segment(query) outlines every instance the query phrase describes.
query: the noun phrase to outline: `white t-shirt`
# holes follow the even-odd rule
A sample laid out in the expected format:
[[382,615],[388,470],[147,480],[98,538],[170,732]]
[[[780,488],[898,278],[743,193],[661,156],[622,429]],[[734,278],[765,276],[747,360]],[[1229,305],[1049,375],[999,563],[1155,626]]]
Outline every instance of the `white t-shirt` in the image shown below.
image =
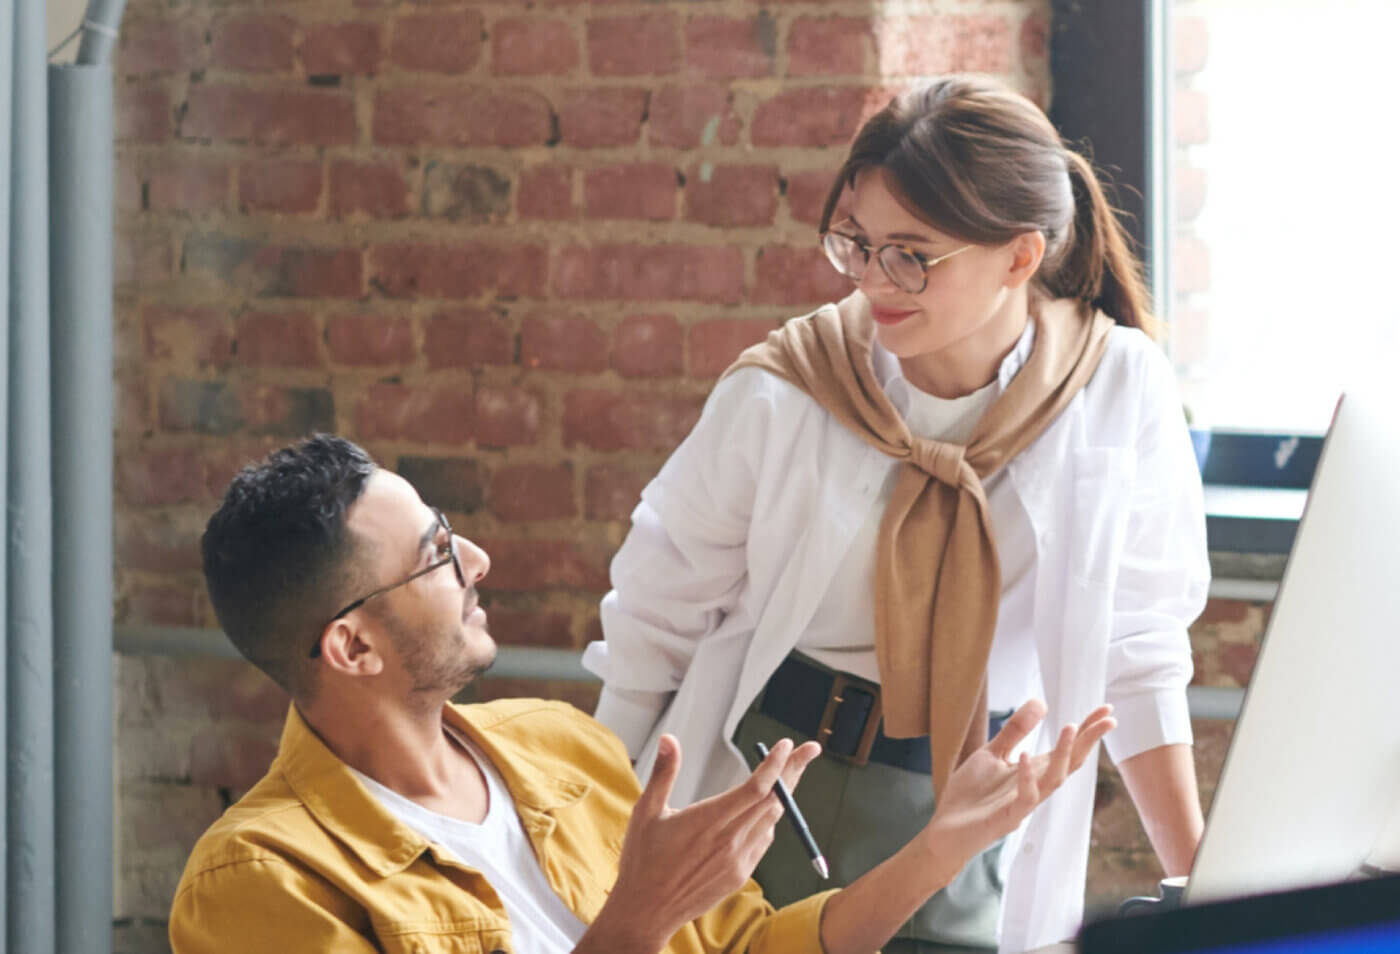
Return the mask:
[[[1032,697],[1043,698],[1032,627],[1035,547],[1032,526],[1004,469],[983,482],[1002,575],[1002,591],[997,624],[988,664],[988,705],[992,711],[1015,708]],[[880,679],[875,653],[873,600],[876,544],[882,518],[902,464],[893,458],[881,490],[866,516],[816,614],[797,643],[797,649],[828,666],[878,683]],[[965,445],[980,417],[1002,392],[998,379],[962,398],[938,398],[913,386],[898,373],[887,381],[886,393],[914,436]]]
[[509,918],[515,954],[566,954],[573,951],[587,926],[561,901],[548,882],[522,826],[507,788],[487,758],[471,742],[449,732],[473,758],[486,780],[489,800],[487,814],[479,825],[432,812],[352,768],[353,773],[393,816],[461,862],[480,871],[500,897]]

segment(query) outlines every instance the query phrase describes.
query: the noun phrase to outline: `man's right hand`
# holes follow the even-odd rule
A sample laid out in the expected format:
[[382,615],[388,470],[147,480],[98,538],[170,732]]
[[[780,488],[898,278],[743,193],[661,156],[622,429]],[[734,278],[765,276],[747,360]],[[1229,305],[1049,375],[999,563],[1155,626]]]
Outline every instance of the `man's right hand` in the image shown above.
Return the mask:
[[662,736],[651,777],[635,806],[622,847],[618,876],[609,898],[576,949],[576,954],[594,950],[653,954],[661,949],[675,932],[742,887],[773,840],[773,830],[783,811],[772,789],[780,777],[793,789],[805,768],[820,752],[820,746],[811,741],[794,749],[788,739],[778,741],[748,779],[728,791],[677,811],[667,804],[681,764],[680,743],[671,735]]

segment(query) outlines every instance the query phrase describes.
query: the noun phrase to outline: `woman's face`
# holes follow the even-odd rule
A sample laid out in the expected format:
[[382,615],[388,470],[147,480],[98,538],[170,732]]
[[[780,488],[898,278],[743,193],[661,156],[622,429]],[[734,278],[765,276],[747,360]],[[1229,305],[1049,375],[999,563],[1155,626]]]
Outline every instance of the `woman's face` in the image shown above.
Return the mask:
[[[969,243],[936,230],[903,207],[887,185],[881,168],[867,168],[856,175],[848,218],[832,226],[832,230],[851,235],[872,247],[871,259],[857,285],[870,301],[879,342],[904,362],[937,355],[936,360],[955,359],[961,350],[976,355],[986,347],[1004,347],[1008,321],[1017,322],[1015,336],[1024,323],[1024,307],[1019,315],[1008,314],[1014,291],[1026,282],[1020,238],[999,246],[974,245],[957,252]],[[929,260],[956,253],[927,269],[927,284],[918,294],[905,291],[894,285],[876,260],[873,251],[888,243],[901,245]]]

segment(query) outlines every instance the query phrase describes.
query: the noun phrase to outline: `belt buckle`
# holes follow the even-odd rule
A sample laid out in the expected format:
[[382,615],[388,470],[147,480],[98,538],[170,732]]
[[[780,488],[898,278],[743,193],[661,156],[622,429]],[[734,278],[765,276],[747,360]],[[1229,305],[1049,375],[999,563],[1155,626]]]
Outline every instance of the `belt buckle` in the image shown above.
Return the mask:
[[848,753],[829,750],[826,754],[856,766],[863,766],[868,763],[872,747],[880,726],[882,713],[879,685],[837,672],[833,674],[833,683],[818,727],[817,738],[826,749],[827,740],[831,736],[836,716],[845,699],[847,688],[870,694],[872,701],[855,753]]

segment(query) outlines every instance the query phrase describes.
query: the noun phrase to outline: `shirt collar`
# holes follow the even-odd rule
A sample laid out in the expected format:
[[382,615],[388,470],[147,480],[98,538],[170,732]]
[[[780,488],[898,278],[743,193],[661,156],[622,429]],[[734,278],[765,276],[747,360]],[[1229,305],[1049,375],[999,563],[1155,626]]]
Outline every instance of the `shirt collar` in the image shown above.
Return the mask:
[[[293,705],[289,709],[273,771],[279,770],[315,820],[354,852],[364,864],[382,877],[401,871],[430,846],[427,840],[397,819],[354,776],[349,767],[330,750]],[[592,786],[586,777],[552,763],[544,768],[538,755],[498,729],[505,717],[447,704],[443,711],[444,721],[461,731],[485,753],[509,790],[516,809],[530,828],[553,829],[552,813],[579,800]]]
[[[874,339],[872,343],[871,352],[872,369],[877,380],[902,417],[909,413],[911,397],[909,391],[913,386],[908,383],[903,374],[897,358]],[[1034,345],[1036,323],[1033,318],[1027,321],[1022,333],[1013,347],[1000,364],[997,377],[997,392],[999,396],[1030,358]]]

